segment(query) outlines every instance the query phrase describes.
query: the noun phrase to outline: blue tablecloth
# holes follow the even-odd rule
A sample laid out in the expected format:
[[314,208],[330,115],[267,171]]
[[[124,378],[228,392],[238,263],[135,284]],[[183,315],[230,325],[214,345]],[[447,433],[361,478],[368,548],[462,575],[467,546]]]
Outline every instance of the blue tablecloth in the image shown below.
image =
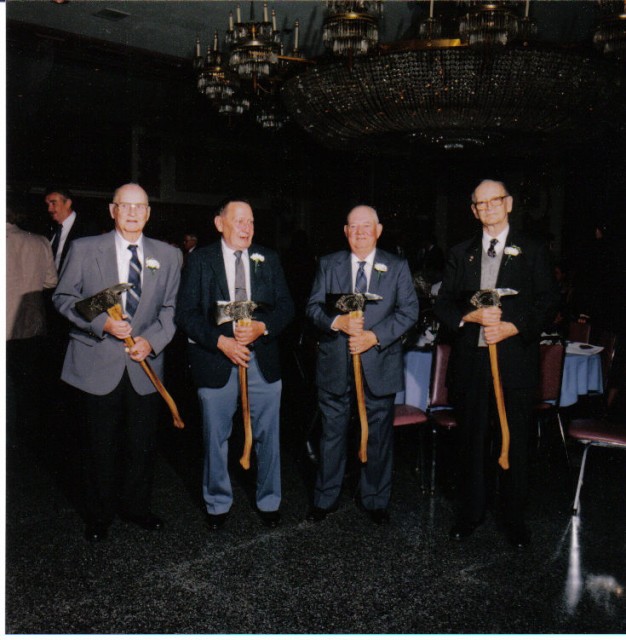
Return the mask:
[[603,389],[602,372],[602,364],[600,354],[587,355],[579,355],[566,353],[564,364],[563,378],[561,387],[560,406],[563,407],[571,406],[577,402],[579,396],[588,394],[591,391],[602,393]]
[[432,365],[432,351],[408,351],[404,357],[405,391],[396,393],[395,404],[408,404],[426,410],[428,404],[429,394],[431,365]]

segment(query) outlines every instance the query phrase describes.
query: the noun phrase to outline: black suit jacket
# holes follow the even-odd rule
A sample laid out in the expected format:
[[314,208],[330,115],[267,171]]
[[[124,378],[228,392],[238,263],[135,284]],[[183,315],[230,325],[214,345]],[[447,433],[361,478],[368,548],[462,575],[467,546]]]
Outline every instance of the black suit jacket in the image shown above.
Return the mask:
[[[498,343],[498,356],[503,386],[511,388],[529,388],[537,385],[539,381],[539,344],[541,332],[553,319],[559,304],[559,296],[546,244],[540,239],[523,232],[510,230],[505,247],[515,247],[519,255],[503,255],[496,286],[515,289],[519,294],[502,298],[502,320],[513,323],[519,329],[519,334]],[[435,314],[454,335],[454,342],[449,369],[449,383],[453,392],[473,375],[473,356],[478,347],[480,325],[469,322],[459,327],[463,316],[474,308],[470,302],[471,295],[480,289],[482,242],[482,230],[471,239],[461,243],[451,249],[445,269],[442,286],[435,304]]]
[[[226,384],[234,365],[216,346],[220,335],[233,337],[233,328],[230,322],[218,326],[215,321],[216,302],[230,300],[222,251],[221,240],[206,247],[194,250],[189,256],[183,272],[179,290],[175,318],[176,323],[191,341],[188,352],[193,380],[197,387],[220,388]],[[270,249],[254,244],[248,250],[248,256],[257,253],[264,257],[264,262],[250,263],[251,299],[264,305],[254,311],[254,319],[265,322],[269,335],[260,337],[253,345],[260,369],[267,382],[274,382],[280,378],[280,368],[277,338],[293,318],[294,310],[278,255]]]
[[[70,247],[72,241],[79,238],[98,235],[98,229],[96,223],[82,215],[77,213],[74,223],[69,232],[63,247],[59,264],[59,274],[60,274]],[[53,232],[51,232],[50,237]]]

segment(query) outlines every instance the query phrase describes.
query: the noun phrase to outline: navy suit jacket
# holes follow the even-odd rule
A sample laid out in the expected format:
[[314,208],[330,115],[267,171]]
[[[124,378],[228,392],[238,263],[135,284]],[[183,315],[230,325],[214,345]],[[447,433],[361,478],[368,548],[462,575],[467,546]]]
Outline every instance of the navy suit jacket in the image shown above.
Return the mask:
[[[196,249],[189,256],[182,275],[175,319],[178,326],[190,340],[188,352],[193,380],[197,387],[221,388],[226,384],[235,365],[217,347],[218,338],[222,335],[233,337],[233,327],[231,321],[218,326],[215,321],[216,302],[230,300],[221,242],[221,240],[206,247]],[[280,365],[277,338],[293,318],[294,310],[278,255],[270,249],[252,244],[248,250],[248,256],[258,252],[266,259],[261,263],[250,262],[251,301],[264,304],[255,310],[253,316],[255,320],[264,321],[269,335],[260,337],[252,344],[261,372],[267,382],[274,382],[280,379]]]
[[[518,334],[498,343],[498,357],[503,386],[513,388],[528,388],[536,386],[539,381],[539,345],[541,333],[553,319],[559,304],[559,293],[554,279],[547,245],[540,239],[523,232],[510,230],[505,248],[515,246],[519,251],[519,255],[503,255],[496,286],[500,288],[511,288],[517,290],[519,294],[502,298],[502,321],[512,322],[520,330]],[[442,285],[435,303],[435,314],[454,335],[454,346],[449,367],[449,383],[453,392],[474,374],[472,355],[478,347],[480,326],[476,323],[467,323],[459,327],[463,316],[474,308],[470,302],[471,295],[480,289],[482,245],[482,230],[472,238],[453,247],[449,254]]]
[[[103,331],[107,316],[104,312],[91,321],[85,320],[74,308],[75,303],[119,283],[114,230],[104,235],[82,238],[73,241],[53,297],[54,304],[58,311],[71,322],[70,338],[61,379],[77,388],[95,395],[104,395],[114,390],[126,369],[134,389],[142,396],[157,391],[139,364],[124,353],[124,342]],[[158,377],[163,376],[163,350],[174,336],[174,304],[179,283],[182,260],[181,252],[168,244],[143,236],[144,262],[151,257],[159,262],[159,269],[143,268],[142,292],[138,308],[132,320],[133,336],[142,336],[151,343],[153,353],[147,358]]]
[[[361,355],[364,378],[373,394],[379,396],[389,395],[404,389],[402,335],[417,322],[419,306],[408,265],[405,259],[377,248],[373,265],[385,265],[388,269],[383,272],[372,269],[368,292],[383,296],[381,301],[366,304],[364,315],[364,328],[375,333],[380,343]],[[348,336],[340,331],[334,331],[330,325],[340,312],[328,308],[326,302],[327,294],[345,294],[353,291],[351,259],[351,252],[344,250],[321,258],[306,310],[307,315],[321,332],[317,363],[317,384],[319,388],[338,395],[346,394],[351,363],[348,345]]]

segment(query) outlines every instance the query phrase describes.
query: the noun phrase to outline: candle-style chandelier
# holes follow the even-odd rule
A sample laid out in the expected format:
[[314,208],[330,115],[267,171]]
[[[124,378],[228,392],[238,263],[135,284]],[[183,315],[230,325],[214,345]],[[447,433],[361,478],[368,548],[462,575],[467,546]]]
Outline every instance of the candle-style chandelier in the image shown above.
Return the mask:
[[332,0],[326,0],[327,7],[323,25],[323,33],[322,37],[324,45],[334,56],[360,56],[367,55],[379,43],[379,21],[382,14],[383,1],[357,0],[352,1]]
[[504,45],[511,43],[516,38],[519,28],[519,17],[512,9],[509,2],[491,2],[489,3],[481,3],[469,10],[466,15],[461,18],[459,25],[459,32],[462,40],[466,42],[471,46]]

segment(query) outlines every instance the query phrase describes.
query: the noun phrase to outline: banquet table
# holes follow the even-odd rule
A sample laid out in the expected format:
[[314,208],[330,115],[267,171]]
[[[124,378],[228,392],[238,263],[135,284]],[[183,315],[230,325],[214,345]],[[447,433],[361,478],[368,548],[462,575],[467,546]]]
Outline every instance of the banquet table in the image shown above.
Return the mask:
[[566,353],[564,363],[560,400],[560,407],[566,407],[575,404],[580,396],[586,395],[590,392],[595,392],[602,393],[603,389],[601,354],[597,353],[588,355],[583,355],[570,353]]
[[431,369],[433,352],[415,350],[404,353],[404,359],[405,390],[396,394],[395,404],[408,404],[419,408],[424,411],[428,405]]

